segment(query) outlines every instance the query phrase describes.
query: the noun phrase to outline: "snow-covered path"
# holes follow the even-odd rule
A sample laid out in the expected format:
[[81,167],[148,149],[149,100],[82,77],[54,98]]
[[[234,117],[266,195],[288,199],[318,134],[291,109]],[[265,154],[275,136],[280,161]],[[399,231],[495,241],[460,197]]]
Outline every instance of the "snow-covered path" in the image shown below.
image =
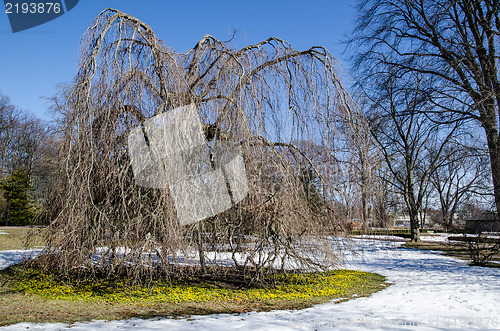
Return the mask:
[[[364,252],[361,258],[350,257],[349,268],[374,272],[385,275],[394,285],[367,298],[360,298],[337,304],[329,303],[298,311],[275,311],[263,313],[251,313],[228,315],[193,316],[188,319],[172,319],[162,318],[146,320],[135,319],[123,321],[96,321],[72,325],[71,330],[202,330],[325,330],[329,329],[348,330],[477,330],[500,329],[500,269],[469,267],[465,261],[440,255],[435,252],[396,248],[401,243],[358,240],[359,246]],[[16,325],[0,328],[0,330],[57,330],[66,328],[65,324],[37,324],[22,323]],[[0,252],[0,269],[4,260],[8,260],[9,253]]]

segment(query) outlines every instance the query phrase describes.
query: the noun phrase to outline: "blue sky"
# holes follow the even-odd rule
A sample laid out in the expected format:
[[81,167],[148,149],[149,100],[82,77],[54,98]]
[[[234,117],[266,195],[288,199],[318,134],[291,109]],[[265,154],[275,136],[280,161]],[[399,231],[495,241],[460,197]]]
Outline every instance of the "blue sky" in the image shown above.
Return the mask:
[[343,62],[344,70],[348,69],[348,55],[343,53],[345,47],[342,43],[353,28],[355,17],[354,0],[271,0],[221,1],[119,0],[81,0],[76,7],[59,18],[34,28],[16,33],[12,33],[5,10],[0,13],[0,93],[10,97],[12,103],[44,119],[51,119],[51,115],[48,111],[48,102],[42,98],[55,95],[58,84],[71,82],[77,70],[80,39],[91,21],[103,10],[108,7],[115,8],[137,17],[152,27],[155,32],[169,46],[180,52],[185,52],[206,34],[210,34],[221,40],[228,40],[235,29],[239,31],[240,43],[254,43],[273,36],[285,39],[298,49],[303,49],[318,45],[324,46],[336,57]]

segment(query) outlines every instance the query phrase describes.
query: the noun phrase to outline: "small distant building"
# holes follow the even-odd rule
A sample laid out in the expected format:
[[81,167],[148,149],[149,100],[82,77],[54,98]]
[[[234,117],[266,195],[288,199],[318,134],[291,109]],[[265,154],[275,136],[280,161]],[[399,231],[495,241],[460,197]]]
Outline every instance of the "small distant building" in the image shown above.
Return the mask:
[[500,232],[500,224],[499,217],[498,213],[488,212],[484,212],[469,218],[465,220],[465,231],[471,234],[475,234],[483,232]]
[[410,218],[408,215],[404,215],[402,216],[398,216],[394,218],[394,227],[401,228],[410,228]]
[[[394,223],[393,223],[395,228],[409,228],[411,227],[410,216],[406,214],[405,214],[394,217]],[[420,225],[420,227],[422,223],[423,225],[422,218],[425,220],[425,225],[430,220],[430,216],[426,213],[422,215],[418,215],[418,221]]]

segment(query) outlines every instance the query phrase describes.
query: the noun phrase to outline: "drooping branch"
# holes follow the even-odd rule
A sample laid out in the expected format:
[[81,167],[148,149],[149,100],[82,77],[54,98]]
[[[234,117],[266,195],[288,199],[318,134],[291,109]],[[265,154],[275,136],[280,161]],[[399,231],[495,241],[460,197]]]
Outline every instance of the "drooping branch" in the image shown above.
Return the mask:
[[[241,256],[236,265],[258,273],[273,269],[275,263],[292,263],[301,267],[326,267],[337,261],[332,244],[325,241],[322,261],[306,254],[308,242],[326,240],[323,234],[336,227],[329,213],[327,187],[334,189],[335,183],[327,173],[329,164],[319,162],[321,158],[334,160],[338,141],[344,140],[344,133],[356,127],[347,125],[353,105],[336,74],[333,57],[322,46],[299,51],[283,40],[273,38],[238,49],[207,35],[186,53],[176,53],[162,42],[147,24],[122,12],[110,9],[101,13],[85,35],[80,69],[66,101],[69,111],[62,124],[65,140],[60,153],[65,157],[60,195],[61,207],[53,221],[49,249],[52,253],[44,256],[48,265],[63,269],[94,270],[108,275],[117,270],[129,273],[136,279],[147,273],[160,272],[169,275],[182,269],[180,261],[201,261],[207,273],[212,268],[203,255],[209,248],[217,258],[224,259],[230,244],[232,257]],[[151,151],[151,143],[156,137],[149,134],[146,127],[162,116],[183,109],[195,109],[204,137],[203,143],[180,155],[168,155],[174,160],[188,158],[200,148],[208,154],[211,162],[195,164],[196,171],[204,171],[205,164],[215,169],[217,152],[223,147],[237,151],[244,163],[248,193],[236,204],[233,199],[234,189],[227,183],[228,168],[223,172],[232,207],[195,224],[182,225],[173,187],[156,185],[141,187],[132,165],[131,148],[126,142],[133,132],[143,132],[146,150]],[[308,171],[324,185],[316,190],[314,197],[322,202],[312,201],[305,190],[304,173]],[[166,166],[155,168],[156,159],[143,171],[155,174],[165,172]],[[139,261],[147,268],[131,267],[132,261]],[[159,259],[144,261],[144,256],[154,256]],[[98,262],[92,261],[91,256],[99,256]]]

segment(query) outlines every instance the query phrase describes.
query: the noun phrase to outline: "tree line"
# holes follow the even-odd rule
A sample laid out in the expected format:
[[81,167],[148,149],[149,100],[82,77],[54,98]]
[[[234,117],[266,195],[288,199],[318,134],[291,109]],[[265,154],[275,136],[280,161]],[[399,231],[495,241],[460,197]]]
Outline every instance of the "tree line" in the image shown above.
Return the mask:
[[[423,208],[432,188],[440,203],[443,220],[450,225],[459,201],[466,199],[468,194],[473,193],[485,196],[492,193],[496,205],[493,210],[500,210],[500,153],[498,124],[500,113],[500,92],[498,64],[498,50],[500,34],[499,2],[495,0],[364,0],[358,2],[358,18],[356,27],[349,45],[353,53],[353,68],[357,75],[358,87],[367,101],[366,113],[370,121],[372,134],[383,155],[390,176],[387,180],[403,197],[411,219],[412,239],[418,240],[418,214]],[[490,192],[484,184],[485,172],[493,186]]]
[[30,225],[35,221],[35,217],[44,210],[49,191],[54,178],[54,173],[57,153],[55,132],[50,124],[31,115],[12,104],[8,96],[0,94],[0,224],[9,225]]

